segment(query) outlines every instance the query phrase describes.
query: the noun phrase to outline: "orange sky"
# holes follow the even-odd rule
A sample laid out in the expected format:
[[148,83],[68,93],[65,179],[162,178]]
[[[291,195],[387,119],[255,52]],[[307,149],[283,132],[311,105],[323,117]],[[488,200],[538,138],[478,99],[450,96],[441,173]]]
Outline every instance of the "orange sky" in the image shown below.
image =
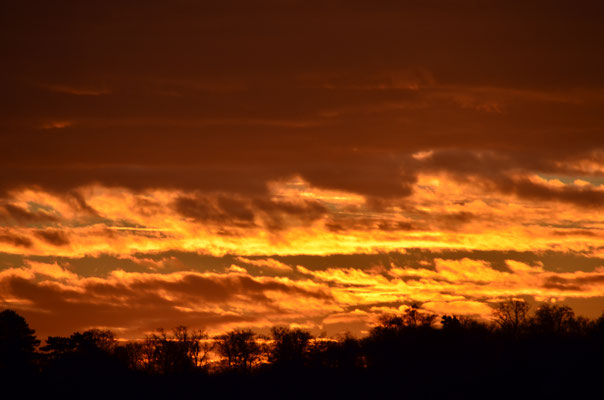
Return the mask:
[[2,53],[0,123],[0,306],[16,309],[42,337],[98,327],[112,329],[121,337],[137,338],[158,327],[170,328],[182,324],[216,333],[235,327],[265,328],[281,323],[330,334],[366,331],[379,314],[403,311],[414,302],[430,312],[463,314],[488,319],[494,302],[510,297],[568,303],[580,314],[595,317],[604,310],[604,67],[602,2],[538,1],[517,5],[508,1],[411,1],[407,2],[293,1],[146,2],[87,3],[5,2],[0,7]]

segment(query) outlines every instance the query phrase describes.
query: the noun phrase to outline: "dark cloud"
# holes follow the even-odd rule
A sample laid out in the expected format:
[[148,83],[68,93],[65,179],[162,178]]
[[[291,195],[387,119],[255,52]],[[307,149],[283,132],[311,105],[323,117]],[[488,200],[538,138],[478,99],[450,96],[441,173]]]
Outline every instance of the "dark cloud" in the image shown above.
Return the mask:
[[324,205],[317,201],[310,200],[306,200],[300,203],[292,203],[283,201],[269,200],[258,198],[253,201],[253,206],[257,212],[261,213],[262,218],[266,219],[266,225],[268,229],[275,230],[279,230],[285,228],[295,222],[299,223],[303,225],[307,225],[320,218],[328,214],[328,209]]
[[564,176],[570,176],[578,172],[570,167],[565,168],[560,166],[558,162],[563,160],[551,158],[539,158],[524,151],[512,152],[476,151],[458,149],[436,151],[421,160],[407,160],[408,167],[417,171],[445,172],[462,182],[476,182],[476,178],[488,191],[494,190],[502,193],[515,195],[523,199],[541,201],[556,201],[569,203],[582,207],[600,207],[604,205],[604,192],[593,187],[584,187],[569,185],[562,187],[552,187],[537,183],[519,175],[528,173],[557,174]]
[[55,216],[42,211],[38,211],[32,212],[21,207],[11,204],[7,204],[0,207],[4,209],[3,214],[0,210],[0,217],[7,219],[12,220],[20,224],[37,224],[42,223],[55,222],[59,219]]
[[[594,150],[603,148],[604,58],[598,45],[604,38],[602,2],[588,1],[577,7],[572,1],[550,2],[543,0],[520,5],[507,1],[465,2],[454,6],[440,2],[381,2],[370,7],[361,2],[256,2],[253,7],[245,1],[149,3],[143,8],[130,1],[99,5],[65,2],[59,7],[23,2],[1,5],[3,60],[1,79],[7,94],[0,102],[0,147],[5,149],[0,160],[0,191],[37,186],[63,193],[93,182],[139,190],[152,187],[236,193],[245,196],[265,195],[267,181],[300,175],[317,187],[345,190],[380,198],[404,197],[412,191],[418,172],[431,166],[410,164],[410,155],[419,150],[435,149],[464,150],[467,158],[436,154],[433,164],[453,164],[459,177],[473,175],[481,168],[496,181],[513,167],[526,171],[560,171],[559,162],[591,158]],[[554,194],[556,198],[580,205],[601,203],[597,196],[583,192]],[[496,189],[529,197],[537,190],[519,183],[510,189],[505,182]],[[74,194],[73,205],[92,214],[92,210]]]
[[240,298],[249,298],[255,301],[261,301],[267,303],[272,302],[263,294],[268,291],[275,291],[303,297],[316,298],[327,300],[332,299],[329,294],[317,291],[313,291],[273,280],[261,281],[249,276],[228,274],[206,276],[190,274],[186,274],[179,280],[167,280],[150,277],[142,277],[138,280],[134,279],[122,284],[118,283],[96,282],[88,283],[85,288],[91,295],[136,297],[140,294],[152,292],[155,297],[158,291],[164,291],[178,297],[179,301],[221,303]]
[[63,246],[67,245],[71,242],[68,237],[64,232],[56,230],[34,230],[34,235],[45,242],[51,244],[55,246]]
[[83,195],[76,191],[70,191],[65,196],[67,200],[72,206],[76,210],[84,213],[89,215],[98,217],[99,216],[98,212],[91,207],[86,201]]
[[252,322],[257,319],[257,315],[222,314],[217,312],[187,312],[174,307],[172,303],[156,295],[147,293],[129,297],[127,302],[112,302],[110,299],[81,293],[54,285],[43,285],[20,278],[11,278],[2,282],[3,292],[12,294],[31,301],[37,308],[22,311],[23,315],[29,316],[30,324],[35,327],[38,333],[47,335],[68,334],[75,331],[88,329],[95,326],[125,327],[128,329],[122,332],[125,336],[142,337],[146,332],[162,327],[170,327],[185,324],[191,327],[206,328],[229,322]]
[[32,242],[29,238],[24,236],[18,235],[8,232],[0,232],[0,242],[7,243],[14,246],[28,248],[32,246]]
[[[331,295],[322,291],[309,289],[290,283],[269,279],[260,280],[244,275],[199,275],[185,273],[180,277],[169,279],[149,275],[129,276],[118,281],[100,279],[86,282],[81,287],[73,288],[68,285],[60,285],[53,282],[36,282],[15,276],[7,276],[0,280],[0,294],[18,297],[27,301],[32,305],[26,311],[36,316],[32,322],[37,329],[47,333],[60,331],[64,333],[90,326],[126,327],[126,335],[134,333],[140,334],[159,327],[175,326],[184,323],[190,326],[209,328],[229,322],[251,322],[262,317],[266,311],[255,310],[260,304],[275,312],[283,311],[278,303],[266,296],[267,292],[279,292],[292,296],[320,299],[326,302],[333,301]],[[183,308],[214,304],[230,310],[229,301],[246,307],[247,312],[205,311],[183,311]],[[50,324],[51,319],[55,321],[54,325]]]
[[590,230],[584,229],[571,229],[567,230],[557,230],[553,232],[554,235],[559,236],[578,236],[597,237],[598,233]]
[[389,220],[384,218],[350,217],[342,217],[340,218],[334,218],[326,223],[326,228],[333,232],[338,232],[350,230],[362,230],[362,231],[375,229],[385,231],[403,231],[422,230],[426,227],[417,224],[404,221]]
[[224,224],[228,222],[229,225],[248,227],[255,225],[253,212],[250,208],[248,203],[244,201],[225,197],[220,197],[216,199],[209,197],[178,197],[174,203],[174,209],[181,215],[201,223],[205,223]]
[[380,230],[389,231],[397,231],[401,230],[405,231],[409,231],[419,229],[411,223],[407,222],[399,221],[386,221],[378,222],[377,228]]
[[280,230],[295,222],[301,223],[305,225],[314,221],[328,213],[327,208],[318,201],[307,200],[300,203],[294,203],[258,197],[248,198],[236,198],[223,195],[213,196],[199,196],[182,196],[176,199],[173,204],[174,210],[184,217],[189,218],[201,223],[221,225],[227,227],[252,227],[257,226],[257,222],[271,230]]
[[507,179],[503,178],[493,183],[504,193],[511,193],[526,199],[540,201],[544,200],[546,201],[550,200],[570,203],[582,207],[586,207],[601,208],[604,204],[604,191],[590,188],[571,186],[566,186],[562,188],[556,188],[538,184],[526,179]]
[[[397,218],[393,218],[389,219],[381,214],[370,216],[366,216],[368,209],[359,207],[355,209],[356,215],[352,213],[343,212],[330,218],[326,223],[326,227],[333,232],[337,232],[349,230],[359,230],[363,231],[367,230],[396,231],[457,231],[464,227],[468,223],[485,219],[486,217],[478,215],[465,211],[447,213],[437,212],[429,212],[403,205],[404,212],[400,214],[406,218],[402,221]],[[377,207],[382,208],[384,204]],[[370,209],[375,208],[375,204]]]
[[568,279],[563,277],[557,276],[552,276],[547,278],[543,286],[549,289],[554,289],[572,291],[579,291],[583,290],[586,286],[598,284],[604,282],[604,274],[599,274],[585,277],[579,276]]

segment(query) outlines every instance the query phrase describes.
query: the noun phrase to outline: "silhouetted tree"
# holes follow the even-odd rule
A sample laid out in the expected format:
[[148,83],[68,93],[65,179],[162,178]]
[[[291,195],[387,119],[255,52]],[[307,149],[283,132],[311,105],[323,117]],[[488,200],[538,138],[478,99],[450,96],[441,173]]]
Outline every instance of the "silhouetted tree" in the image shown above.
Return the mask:
[[581,337],[589,335],[594,329],[596,324],[596,321],[591,320],[587,318],[580,316],[574,316],[568,323],[567,332],[573,335]]
[[250,330],[244,330],[236,329],[222,335],[217,336],[215,339],[216,350],[218,354],[222,356],[225,366],[229,369],[244,372],[249,371],[254,364],[259,360],[262,354],[262,348],[257,342],[255,333]]
[[542,334],[557,335],[569,332],[572,328],[574,317],[574,312],[570,307],[550,304],[543,304],[536,310],[535,314],[530,321],[531,328],[535,333]]
[[382,332],[386,333],[387,332],[393,333],[407,329],[424,328],[431,328],[433,323],[436,318],[435,314],[429,312],[421,311],[418,305],[414,304],[403,313],[399,315],[393,314],[387,314],[383,315],[378,318],[378,323],[371,331],[370,335],[378,335]]
[[604,338],[604,313],[603,311],[599,318],[595,321],[594,320],[593,329],[594,333],[597,337]]
[[207,357],[211,347],[211,345],[207,342],[208,336],[203,330],[196,330],[190,331],[184,326],[178,326],[173,331],[174,338],[182,350],[192,362],[195,367],[199,367],[204,366],[207,361]]
[[93,356],[101,354],[110,354],[114,349],[117,343],[114,334],[108,330],[93,329],[82,332],[74,332],[70,337],[49,336],[46,341],[46,345],[40,349],[49,353],[50,358],[56,358],[71,353],[76,353],[82,355]]
[[[177,373],[190,372],[205,365],[210,348],[209,344],[206,341],[207,335],[203,330],[190,331],[186,326],[179,326],[174,328],[171,335],[162,329],[158,329],[157,332],[147,337],[143,343],[130,345],[127,349],[129,351],[130,363],[135,364],[151,372],[166,374],[173,374]],[[135,362],[135,357],[139,358]]]
[[345,371],[349,371],[353,369],[362,367],[364,364],[361,353],[361,347],[359,341],[351,333],[347,332],[335,341],[327,342],[325,356],[329,362],[329,366],[332,368],[337,368]]
[[6,309],[0,313],[0,371],[5,371],[0,373],[17,372],[27,370],[31,368],[35,350],[41,342],[36,338],[34,330],[30,329],[24,318],[12,310]]
[[272,327],[271,332],[273,341],[269,349],[269,361],[275,365],[284,366],[302,366],[306,357],[312,336],[309,332],[299,329],[290,329],[286,327]]
[[[413,306],[402,314],[382,316],[367,337],[360,340],[347,333],[337,339],[314,339],[308,331],[278,327],[271,329],[272,339],[267,346],[262,343],[263,339],[250,330],[234,330],[214,338],[214,349],[223,359],[224,368],[201,373],[209,350],[209,341],[203,331],[192,331],[180,326],[168,332],[160,329],[144,340],[119,344],[112,332],[94,329],[65,336],[50,336],[33,364],[32,360],[39,343],[23,318],[10,310],[0,313],[0,346],[3,364],[0,379],[8,377],[16,388],[33,388],[25,398],[41,397],[36,388],[54,398],[82,398],[93,392],[100,398],[110,398],[118,388],[127,387],[124,397],[181,397],[203,386],[205,392],[233,399],[261,393],[267,398],[282,398],[293,386],[300,397],[309,398],[320,389],[328,397],[380,396],[402,388],[408,398],[474,398],[497,386],[501,398],[508,398],[524,386],[529,386],[532,397],[564,395],[569,398],[580,388],[579,397],[584,398],[595,389],[602,373],[601,361],[604,356],[604,314],[596,320],[576,316],[569,306],[542,304],[532,316],[527,316],[527,307],[510,301],[499,309],[497,328],[469,317],[450,315],[441,316],[442,329],[433,323],[434,315]],[[265,355],[273,367],[252,368],[261,364]],[[523,333],[516,335],[500,335],[504,329]],[[25,364],[37,367],[29,370],[18,367]],[[503,378],[511,383],[498,387]],[[28,355],[22,358],[5,354]]]
[[45,353],[45,363],[43,369],[46,381],[56,390],[55,397],[83,397],[93,389],[96,396],[107,395],[112,391],[112,386],[117,385],[128,374],[127,365],[120,360],[116,354],[117,342],[113,333],[109,330],[92,329],[82,332],[75,332],[68,337],[54,336],[47,337],[46,345],[41,348]]
[[151,372],[148,363],[149,357],[147,357],[146,344],[145,342],[133,341],[132,342],[128,342],[120,346],[117,350],[118,356],[122,363],[132,370],[144,371]]
[[436,315],[421,310],[415,304],[400,315],[385,315],[379,318],[377,325],[372,328],[367,338],[362,341],[367,365],[371,368],[376,368],[387,373],[404,373],[408,374],[420,368],[430,357],[429,353],[437,350],[433,348],[428,348],[425,344],[435,336],[436,331],[432,325]]
[[505,301],[501,302],[496,305],[494,310],[495,322],[501,330],[503,332],[511,335],[515,337],[519,334],[522,328],[526,326],[530,305],[524,301],[515,299],[510,299]]
[[430,327],[436,318],[435,314],[429,312],[421,311],[418,304],[412,304],[412,306],[405,311],[402,315],[403,324],[407,327]]
[[461,331],[462,327],[461,321],[455,316],[443,315],[441,318],[441,323],[443,327],[443,331],[444,330],[448,332],[456,332]]

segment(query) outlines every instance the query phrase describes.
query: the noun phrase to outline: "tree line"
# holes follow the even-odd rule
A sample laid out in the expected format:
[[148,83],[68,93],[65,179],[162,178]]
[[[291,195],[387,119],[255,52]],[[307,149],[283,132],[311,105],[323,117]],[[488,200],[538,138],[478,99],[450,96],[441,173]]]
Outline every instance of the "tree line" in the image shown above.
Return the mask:
[[308,331],[280,326],[273,327],[266,337],[248,329],[236,329],[211,338],[206,332],[179,326],[169,331],[160,329],[138,341],[121,341],[109,330],[93,329],[64,336],[49,336],[43,345],[23,317],[11,309],[0,312],[0,376],[7,385],[30,394],[51,393],[67,397],[145,396],[150,398],[181,394],[218,395],[236,398],[253,393],[263,393],[264,397],[281,397],[288,393],[290,397],[330,397],[370,395],[396,390],[410,398],[477,398],[486,391],[494,398],[506,398],[521,390],[524,395],[557,397],[595,389],[602,378],[604,357],[604,314],[595,320],[577,316],[569,306],[543,303],[532,312],[528,303],[518,300],[509,300],[496,305],[492,323],[457,315],[438,316],[414,306],[401,314],[382,316],[365,337],[359,338],[346,334],[331,339],[315,337]]

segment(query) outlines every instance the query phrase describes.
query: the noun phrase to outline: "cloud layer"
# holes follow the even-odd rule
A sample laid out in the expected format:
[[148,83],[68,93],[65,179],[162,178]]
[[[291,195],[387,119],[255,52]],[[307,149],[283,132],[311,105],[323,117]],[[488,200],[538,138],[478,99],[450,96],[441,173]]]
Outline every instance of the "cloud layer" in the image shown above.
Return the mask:
[[[505,296],[585,302],[583,310],[593,315],[604,306],[601,278],[604,253],[604,59],[602,51],[604,7],[600,1],[536,1],[519,5],[508,1],[412,2],[304,1],[226,1],[197,2],[104,2],[102,6],[68,1],[51,5],[33,0],[0,4],[2,60],[0,79],[5,95],[0,98],[0,294],[3,304],[30,314],[43,332],[51,332],[55,317],[66,330],[107,325],[133,337],[160,325],[188,323],[222,329],[244,323],[260,327],[277,321],[336,332],[350,325],[361,331],[377,313],[401,310],[415,300],[434,312],[457,312],[488,316],[490,302]],[[409,254],[405,262],[389,262],[390,254]]]

